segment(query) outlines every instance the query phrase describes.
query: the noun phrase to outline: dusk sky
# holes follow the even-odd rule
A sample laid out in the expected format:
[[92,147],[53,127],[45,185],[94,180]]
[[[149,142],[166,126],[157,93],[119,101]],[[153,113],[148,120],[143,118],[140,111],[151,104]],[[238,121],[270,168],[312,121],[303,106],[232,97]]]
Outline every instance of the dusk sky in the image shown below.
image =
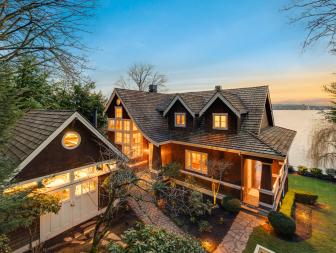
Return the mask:
[[89,74],[106,96],[112,92],[118,78],[134,63],[147,63],[155,65],[158,71],[168,76],[168,92],[177,92],[213,89],[216,84],[226,88],[265,85],[270,85],[272,102],[317,103],[327,98],[322,89],[322,85],[335,80],[336,55],[331,55],[323,42],[302,51],[302,45],[306,33],[302,25],[289,24],[289,13],[280,10],[290,1],[268,0],[250,0],[246,1],[220,0],[203,1],[199,0],[179,0],[145,1],[115,0],[113,1],[102,1],[89,28],[92,32],[85,37],[86,44],[91,48],[89,55],[90,64],[93,69]]

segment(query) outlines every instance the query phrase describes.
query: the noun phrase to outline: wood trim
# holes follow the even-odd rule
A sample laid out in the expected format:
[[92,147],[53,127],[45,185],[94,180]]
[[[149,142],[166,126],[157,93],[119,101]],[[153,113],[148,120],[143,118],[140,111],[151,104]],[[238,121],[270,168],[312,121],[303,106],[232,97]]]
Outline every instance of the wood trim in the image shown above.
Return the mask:
[[169,144],[178,144],[188,146],[196,147],[214,150],[227,152],[236,153],[240,155],[242,154],[244,155],[248,155],[256,157],[272,159],[278,160],[282,160],[281,161],[285,159],[284,157],[280,156],[271,155],[258,153],[253,152],[243,151],[231,149],[215,147],[201,144],[195,144],[181,141],[167,140],[169,141],[165,141],[158,144],[160,145]]
[[259,205],[260,205],[273,209],[274,208],[274,204],[272,205],[262,202],[259,201]]
[[181,173],[189,175],[205,180],[213,182],[220,183],[222,185],[232,188],[240,190],[243,188],[241,186],[237,185],[222,181],[220,181],[216,179],[212,179],[208,177],[204,176],[191,172],[183,170],[181,170]]
[[179,100],[182,104],[194,118],[195,116],[195,114],[188,106],[179,95],[176,95],[175,97],[170,103],[164,112],[163,111],[163,116],[167,116],[166,115],[175,103]]
[[199,114],[199,117],[201,117],[206,111],[215,101],[218,98],[220,98],[224,104],[226,104],[237,117],[240,118],[241,116],[240,114],[233,106],[222,94],[217,92],[208,102],[202,109]]

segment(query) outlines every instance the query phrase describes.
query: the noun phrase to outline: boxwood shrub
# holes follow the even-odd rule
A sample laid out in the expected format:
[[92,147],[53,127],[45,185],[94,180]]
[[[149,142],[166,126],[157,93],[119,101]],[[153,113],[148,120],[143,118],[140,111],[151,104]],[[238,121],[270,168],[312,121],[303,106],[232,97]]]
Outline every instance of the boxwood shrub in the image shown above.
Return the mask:
[[296,191],[295,194],[295,201],[299,203],[307,204],[311,205],[315,205],[317,201],[318,197],[319,196],[311,193]]
[[301,175],[307,175],[308,173],[308,168],[304,166],[301,165],[297,167],[298,169],[298,174]]
[[239,199],[231,197],[232,196],[227,196],[222,199],[222,206],[224,209],[225,210],[232,213],[238,213],[240,211],[241,207],[241,203]]
[[310,170],[311,176],[320,178],[320,176],[321,178],[323,174],[321,169],[317,168],[311,168]]
[[294,207],[293,209],[295,199],[295,192],[293,191],[288,191],[285,196],[282,202],[281,207],[279,211],[284,214],[291,218]]
[[276,233],[282,236],[287,238],[291,238],[295,233],[296,227],[295,221],[290,217],[280,212],[273,211],[269,213],[268,218],[269,221],[273,228]]

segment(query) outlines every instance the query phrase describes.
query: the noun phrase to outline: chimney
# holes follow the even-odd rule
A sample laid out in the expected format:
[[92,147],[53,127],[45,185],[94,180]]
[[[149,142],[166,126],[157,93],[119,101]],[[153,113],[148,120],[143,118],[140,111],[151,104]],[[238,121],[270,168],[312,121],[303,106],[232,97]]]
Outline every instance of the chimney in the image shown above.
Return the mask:
[[92,122],[95,128],[99,127],[98,126],[98,121],[97,123],[98,119],[98,114],[97,109],[96,107],[93,113],[93,122]]
[[217,85],[216,84],[215,89],[217,92],[222,90],[222,89],[221,85]]
[[155,85],[151,84],[150,86],[149,84],[149,92],[157,93],[157,85]]

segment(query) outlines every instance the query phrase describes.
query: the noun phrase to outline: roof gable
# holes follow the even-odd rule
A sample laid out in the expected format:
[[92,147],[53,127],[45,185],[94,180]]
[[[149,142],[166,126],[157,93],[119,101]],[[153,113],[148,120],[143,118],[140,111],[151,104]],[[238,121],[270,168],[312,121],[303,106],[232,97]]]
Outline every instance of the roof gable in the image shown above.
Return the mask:
[[192,116],[193,117],[195,117],[195,112],[193,112],[190,108],[179,95],[176,95],[173,100],[169,103],[166,109],[164,110],[163,115],[164,116],[168,115],[167,114],[176,102],[179,101]]
[[122,158],[127,159],[122,153],[95,128],[82,116],[78,112],[70,111],[35,110],[30,110],[20,119],[19,119],[14,128],[12,135],[13,136],[8,145],[7,150],[8,155],[16,167],[10,176],[9,181],[13,178],[43,150],[73,121],[76,119],[80,122],[109,148]]
[[227,105],[232,112],[239,118],[241,117],[241,115],[239,111],[219,92],[217,92],[205,105],[202,109],[199,114],[199,116],[202,116],[216,100],[219,99],[226,105]]

